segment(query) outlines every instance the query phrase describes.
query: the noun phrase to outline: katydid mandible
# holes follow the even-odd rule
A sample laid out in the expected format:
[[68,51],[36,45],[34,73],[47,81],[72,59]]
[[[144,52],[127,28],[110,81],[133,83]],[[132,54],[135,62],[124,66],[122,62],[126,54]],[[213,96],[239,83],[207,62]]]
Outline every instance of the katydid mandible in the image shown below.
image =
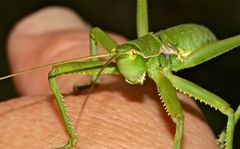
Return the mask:
[[[50,86],[54,95],[66,128],[70,137],[67,143],[63,148],[68,149],[74,147],[77,143],[77,136],[68,114],[64,100],[55,78],[60,75],[73,73],[84,74],[88,74],[92,76],[90,84],[94,84],[100,74],[116,74],[123,75],[128,83],[133,84],[143,84],[147,75],[155,82],[157,89],[166,108],[166,111],[176,125],[176,130],[173,145],[173,149],[180,149],[182,145],[182,141],[184,130],[184,118],[181,106],[178,98],[176,94],[176,89],[208,105],[217,109],[228,117],[226,130],[221,133],[218,140],[220,148],[232,149],[234,129],[234,127],[240,117],[240,105],[235,112],[226,101],[203,88],[189,81],[177,76],[172,73],[184,69],[196,66],[237,47],[240,46],[240,35],[222,40],[217,40],[215,36],[210,30],[203,26],[195,24],[184,24],[173,27],[154,33],[148,31],[147,0],[137,0],[137,32],[138,38],[119,45],[109,36],[99,28],[93,28],[90,32],[90,43],[91,57],[84,61],[80,61],[72,60],[54,65],[48,76]],[[97,55],[97,44],[99,44],[105,49],[107,53],[102,55]],[[15,76],[30,71],[24,71],[15,74],[0,78],[0,80]],[[115,62],[99,60],[98,57],[107,57],[114,60]]]

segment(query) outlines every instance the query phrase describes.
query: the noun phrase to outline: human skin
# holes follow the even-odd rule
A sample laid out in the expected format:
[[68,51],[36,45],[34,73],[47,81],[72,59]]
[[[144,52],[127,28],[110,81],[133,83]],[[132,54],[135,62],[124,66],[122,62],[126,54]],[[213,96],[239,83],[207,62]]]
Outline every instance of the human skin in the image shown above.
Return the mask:
[[[154,83],[148,79],[144,85],[131,85],[125,82],[123,77],[114,75],[102,76],[101,83],[94,88],[83,111],[81,111],[81,106],[88,93],[88,90],[83,90],[76,94],[71,93],[74,84],[87,81],[89,77],[83,76],[68,76],[59,77],[58,82],[64,94],[67,106],[78,135],[78,141],[77,148],[90,149],[101,149],[110,148],[119,149],[136,148],[141,149],[150,148],[154,149],[156,148],[171,149],[173,144],[173,139],[175,131],[175,125],[164,109],[163,104],[160,100]],[[46,68],[14,78],[14,82],[20,98],[0,103],[0,148],[53,148],[62,146],[68,141],[68,136],[47,82],[47,74],[50,68]],[[16,25],[9,37],[8,50],[12,73],[65,59],[89,56],[89,39],[88,35],[90,27],[84,22],[73,12],[65,8],[57,7],[51,7],[39,11],[25,18]],[[203,149],[208,148],[212,149],[217,148],[215,138],[202,113],[191,98],[181,93],[178,94],[184,113],[185,121],[183,143],[183,149]],[[127,39],[115,34],[110,34],[114,39],[120,43],[124,43]]]

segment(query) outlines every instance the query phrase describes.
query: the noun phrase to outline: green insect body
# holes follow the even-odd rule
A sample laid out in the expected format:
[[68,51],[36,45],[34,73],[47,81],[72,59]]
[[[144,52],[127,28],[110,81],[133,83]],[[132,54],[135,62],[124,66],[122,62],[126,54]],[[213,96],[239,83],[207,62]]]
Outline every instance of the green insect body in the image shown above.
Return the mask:
[[[208,29],[203,26],[194,24],[184,24],[163,30],[156,33],[148,32],[147,0],[137,0],[137,28],[138,38],[127,42],[125,44],[119,45],[109,36],[99,28],[93,28],[90,32],[90,54],[89,61],[70,61],[61,63],[54,65],[52,70],[48,76],[51,89],[56,99],[57,104],[66,127],[68,133],[70,137],[68,143],[62,148],[69,149],[73,147],[77,144],[77,136],[69,117],[67,109],[56,80],[57,76],[65,74],[88,74],[92,76],[92,81],[89,83],[94,83],[100,74],[116,74],[123,75],[128,83],[135,84],[143,84],[146,76],[149,76],[155,83],[160,96],[168,113],[173,121],[176,125],[176,130],[173,142],[173,149],[180,149],[182,146],[182,141],[184,130],[184,118],[180,102],[176,94],[176,89],[218,110],[228,117],[226,129],[220,134],[219,143],[220,148],[232,149],[234,129],[235,125],[240,118],[240,105],[235,112],[226,101],[205,89],[189,81],[172,74],[172,73],[183,69],[192,67],[205,62],[234,48],[240,46],[240,35],[222,40],[217,40],[214,34]],[[106,50],[107,54],[97,55],[97,44],[99,44]],[[15,76],[24,73],[22,72],[0,78],[0,80]],[[107,57],[111,58],[107,62],[97,59],[101,57]]]
[[159,31],[158,33],[154,34],[159,37],[164,45],[168,45],[169,44],[176,47],[178,52],[180,56],[186,56],[190,54],[193,51],[200,48],[205,45],[216,40],[216,38],[215,36],[210,30],[205,27],[201,25],[191,24],[183,24],[185,25],[180,25],[173,27],[169,28],[165,30]]
[[[164,30],[160,31],[154,34],[153,33],[149,33],[135,40],[130,41],[127,43],[116,47],[117,51],[121,52],[126,51],[130,51],[124,56],[120,56],[116,61],[118,68],[121,73],[126,79],[126,81],[132,84],[139,84],[137,83],[143,84],[143,82],[147,72],[146,61],[148,61],[148,58],[154,57],[158,57],[161,66],[166,67],[167,64],[169,67],[174,66],[174,60],[178,59],[182,59],[187,56],[195,50],[207,44],[216,40],[215,36],[210,30],[203,26],[195,24],[185,24],[177,26]],[[128,70],[131,69],[131,71]]]
[[[55,77],[64,74],[73,73],[94,75],[95,74],[119,74],[123,75],[128,83],[135,84],[143,84],[147,74],[155,82],[159,93],[168,113],[176,124],[176,133],[174,139],[174,144],[173,148],[177,149],[181,148],[184,124],[184,118],[180,103],[176,94],[176,89],[219,110],[224,114],[228,116],[227,130],[222,133],[220,143],[223,146],[226,139],[226,149],[232,149],[234,126],[240,117],[239,113],[234,115],[234,111],[230,108],[229,104],[219,97],[195,84],[172,74],[172,71],[176,71],[194,66],[204,62],[236,47],[240,45],[240,35],[220,41],[217,41],[214,35],[206,28],[202,26],[193,24],[185,24],[161,31],[155,34],[151,33],[147,33],[137,39],[133,40],[121,45],[119,45],[114,41],[105,33],[100,28],[93,28],[90,34],[91,50],[95,53],[97,42],[103,46],[109,53],[109,57],[114,58],[116,63],[108,61],[108,62],[99,61],[94,56],[93,61],[77,62],[73,62],[65,63],[53,66],[53,70],[49,73],[49,81],[53,94],[54,94],[63,118],[67,129],[71,137],[65,148],[70,148],[76,144],[77,138],[67,112],[63,97],[60,92]],[[192,39],[198,41],[197,43],[191,43]],[[97,79],[95,75],[93,79]]]

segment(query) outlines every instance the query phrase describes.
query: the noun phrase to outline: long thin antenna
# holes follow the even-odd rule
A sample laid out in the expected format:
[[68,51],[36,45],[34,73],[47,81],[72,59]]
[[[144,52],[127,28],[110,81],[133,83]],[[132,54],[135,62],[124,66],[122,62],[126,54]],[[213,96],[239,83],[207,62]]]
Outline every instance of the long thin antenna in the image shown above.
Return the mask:
[[101,58],[110,56],[112,56],[110,55],[114,53],[105,53],[107,54],[103,54],[94,56],[90,56],[79,58],[72,59],[70,60],[66,60],[58,62],[56,62],[44,65],[29,69],[22,71],[12,74],[2,77],[0,77],[0,80],[2,80],[13,77],[27,73],[38,70],[43,69],[47,67],[54,66],[52,65],[62,64],[70,62],[78,61],[83,60],[87,60],[97,58]]

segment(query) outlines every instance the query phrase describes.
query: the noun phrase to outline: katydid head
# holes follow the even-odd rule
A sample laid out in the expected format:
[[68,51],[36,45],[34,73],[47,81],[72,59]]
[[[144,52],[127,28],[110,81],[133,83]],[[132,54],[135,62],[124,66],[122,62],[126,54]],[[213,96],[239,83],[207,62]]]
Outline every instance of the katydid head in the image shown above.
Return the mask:
[[135,84],[143,84],[144,80],[145,80],[146,70],[146,63],[145,59],[141,56],[134,46],[126,44],[123,45],[118,47],[117,49],[118,51],[122,51],[123,53],[120,54],[116,59],[116,61],[118,69],[120,72],[125,78],[125,79],[128,83]]

